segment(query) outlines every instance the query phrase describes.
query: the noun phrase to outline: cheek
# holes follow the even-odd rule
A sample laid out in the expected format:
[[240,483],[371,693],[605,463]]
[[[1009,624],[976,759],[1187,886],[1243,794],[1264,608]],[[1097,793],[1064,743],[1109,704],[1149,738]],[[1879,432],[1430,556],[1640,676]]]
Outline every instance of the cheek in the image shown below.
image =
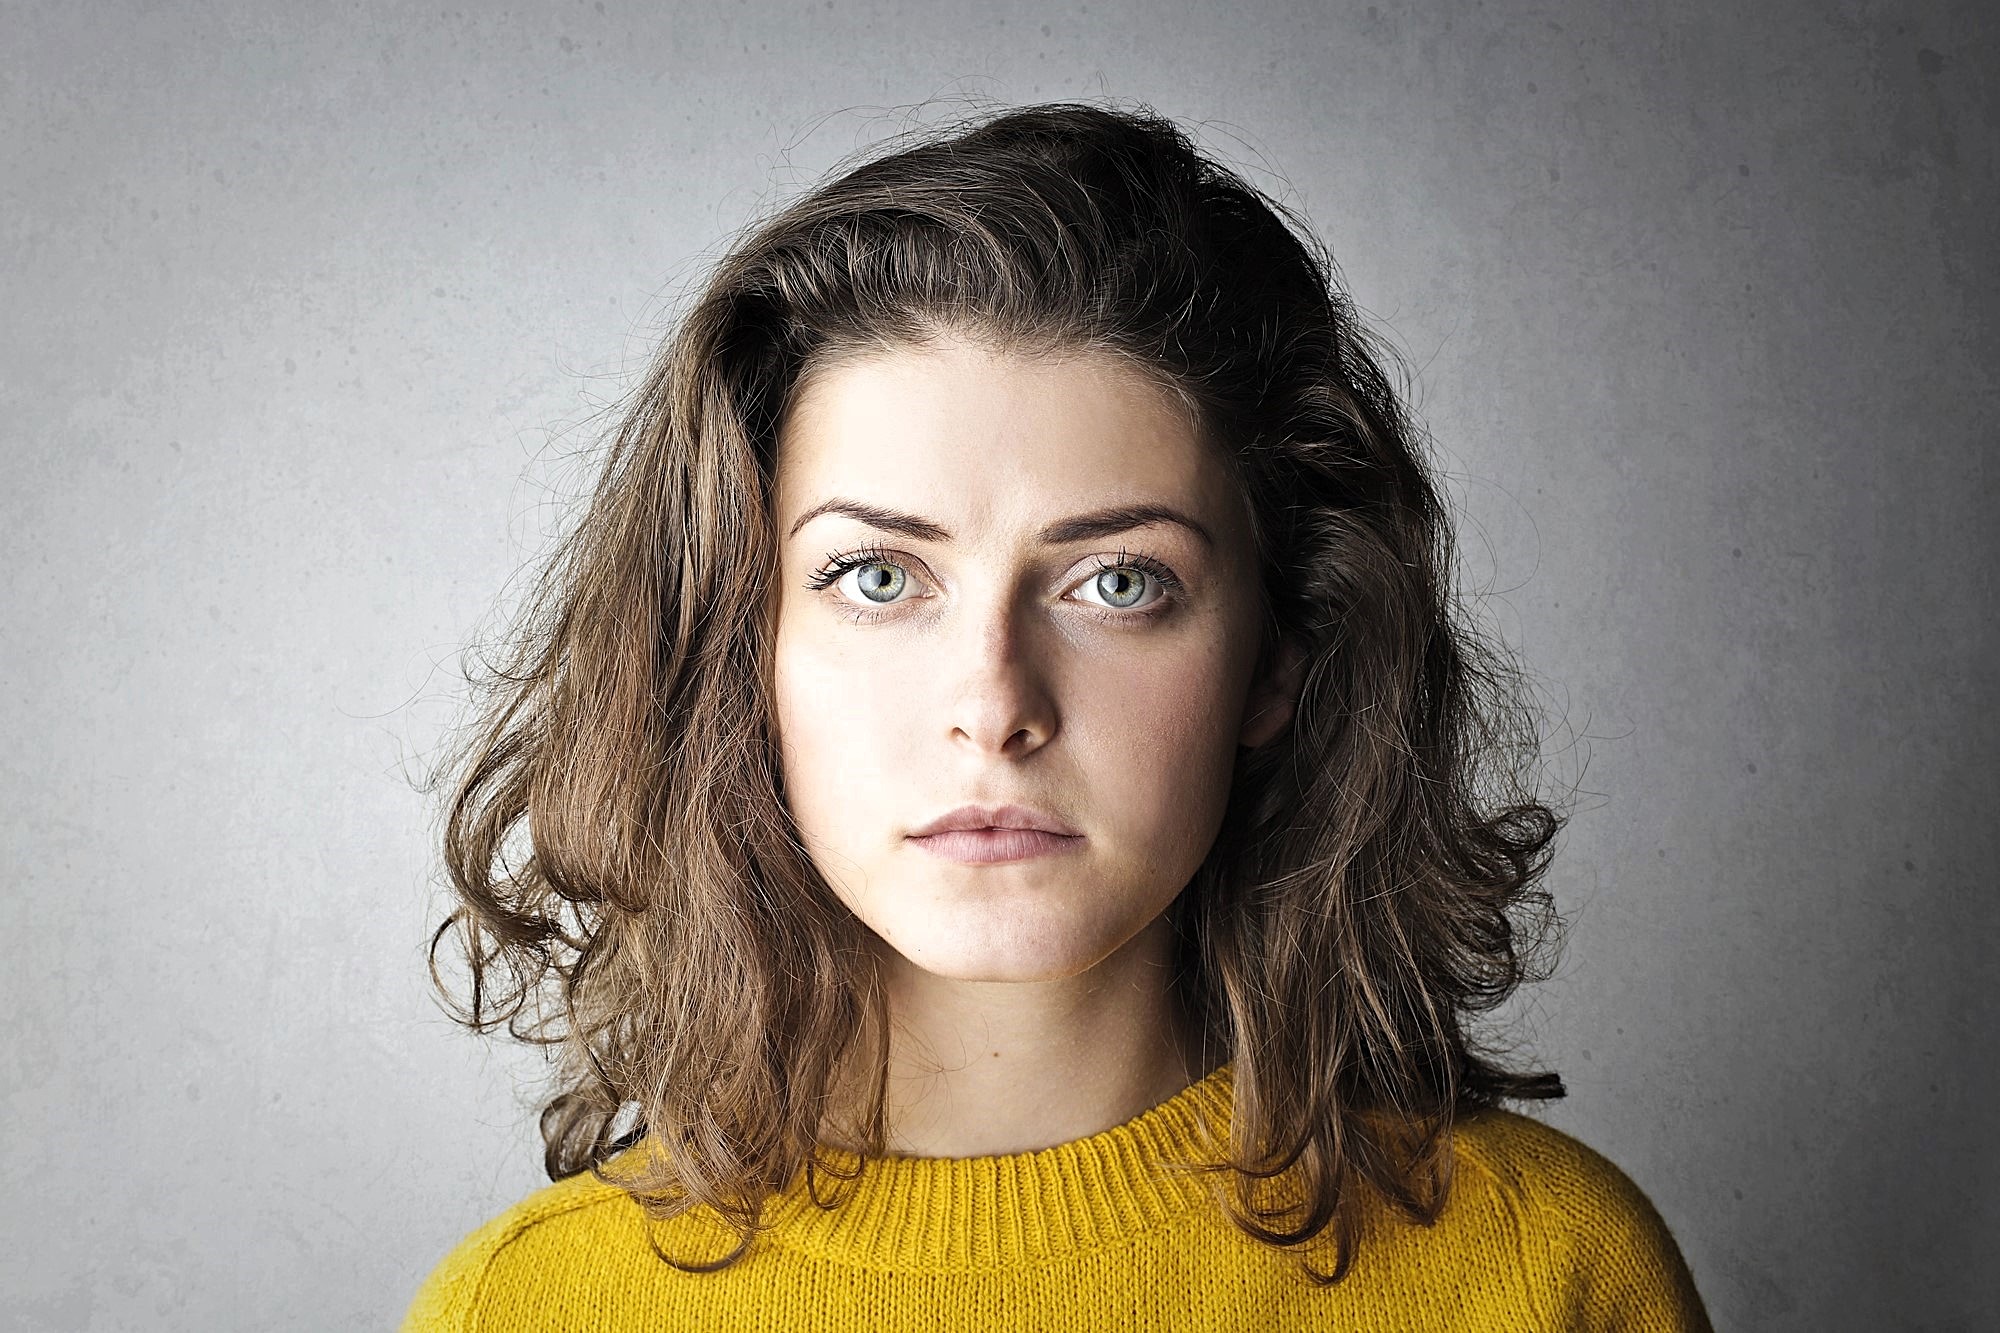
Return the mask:
[[897,732],[895,702],[901,696],[893,664],[852,650],[840,652],[823,637],[788,630],[781,625],[775,646],[773,685],[781,763],[788,803],[799,829],[810,845],[839,848],[844,832],[856,822],[842,812],[848,802],[866,802],[894,766],[885,748]]
[[1234,770],[1242,701],[1234,680],[1239,669],[1227,644],[1217,641],[1189,644],[1188,651],[1135,660],[1076,696],[1068,709],[1069,726],[1090,769],[1092,791],[1099,794],[1099,813],[1127,832],[1120,842],[1160,853],[1181,849],[1171,860],[1200,862],[1220,822]]

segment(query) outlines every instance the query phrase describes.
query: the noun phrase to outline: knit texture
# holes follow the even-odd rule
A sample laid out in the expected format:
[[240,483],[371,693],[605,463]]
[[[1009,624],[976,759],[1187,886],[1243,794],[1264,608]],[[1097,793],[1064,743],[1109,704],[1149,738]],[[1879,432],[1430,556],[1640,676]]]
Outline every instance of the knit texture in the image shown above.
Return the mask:
[[[647,1240],[682,1262],[711,1260],[733,1249],[733,1234],[702,1210],[651,1223],[626,1193],[585,1173],[541,1188],[465,1237],[429,1274],[405,1316],[404,1333],[513,1333],[517,1330],[826,1330],[885,1333],[895,1330],[1317,1329],[1414,1333],[1418,1330],[1608,1330],[1712,1333],[1688,1266],[1650,1199],[1614,1164],[1572,1137],[1520,1114],[1492,1109],[1458,1120],[1452,1190],[1439,1222],[1427,1229],[1385,1206],[1368,1214],[1353,1269],[1331,1289],[1309,1284],[1297,1256],[1250,1239],[1227,1220],[1200,1179],[1165,1170],[1168,1162],[1197,1160],[1229,1123],[1232,1066],[1226,1065],[1124,1125],[1038,1152],[980,1158],[873,1158],[833,1211],[814,1206],[802,1180],[767,1206],[773,1224],[732,1267],[699,1275],[664,1265]],[[1314,1267],[1330,1268],[1330,1249],[1318,1249]],[[826,1152],[837,1164],[856,1165],[852,1154]]]

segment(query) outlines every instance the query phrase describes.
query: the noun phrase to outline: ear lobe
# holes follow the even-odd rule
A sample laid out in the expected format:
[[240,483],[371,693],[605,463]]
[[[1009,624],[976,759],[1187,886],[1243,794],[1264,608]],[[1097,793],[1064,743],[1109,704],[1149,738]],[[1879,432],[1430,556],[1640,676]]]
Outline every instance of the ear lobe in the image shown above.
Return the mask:
[[1244,723],[1239,738],[1239,745],[1250,748],[1261,746],[1280,734],[1291,722],[1302,685],[1304,662],[1303,652],[1288,638],[1281,641],[1275,664],[1256,685],[1246,703]]

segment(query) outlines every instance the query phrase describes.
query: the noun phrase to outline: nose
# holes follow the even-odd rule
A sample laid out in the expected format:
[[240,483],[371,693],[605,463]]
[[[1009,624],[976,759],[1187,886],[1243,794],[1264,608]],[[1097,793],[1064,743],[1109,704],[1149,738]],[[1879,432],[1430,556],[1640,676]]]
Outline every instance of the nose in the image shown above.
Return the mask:
[[1020,589],[1002,589],[984,598],[964,600],[954,610],[956,623],[944,636],[945,659],[955,666],[947,711],[952,741],[995,756],[1018,757],[1044,746],[1057,732],[1059,713],[1055,692],[1055,656],[1061,646],[1061,631],[1035,595]]

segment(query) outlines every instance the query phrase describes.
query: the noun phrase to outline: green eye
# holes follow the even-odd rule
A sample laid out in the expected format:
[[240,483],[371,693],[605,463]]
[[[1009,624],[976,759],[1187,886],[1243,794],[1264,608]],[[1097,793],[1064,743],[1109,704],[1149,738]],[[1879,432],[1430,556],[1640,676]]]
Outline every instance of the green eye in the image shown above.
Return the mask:
[[[863,594],[871,600],[886,603],[892,601],[907,581],[907,576],[900,567],[889,562],[875,561],[853,567],[860,571],[861,577],[857,579],[857,586]],[[878,591],[884,592],[882,597],[876,597]]]
[[[1106,604],[1119,609],[1130,609],[1141,604],[1138,600],[1146,591],[1150,576],[1129,567],[1113,567],[1104,569],[1086,583],[1106,599]],[[1158,586],[1157,580],[1153,580],[1149,586]]]
[[[1083,604],[1104,611],[1130,613],[1125,615],[1099,615],[1107,621],[1148,619],[1176,601],[1184,585],[1171,569],[1147,554],[1121,551],[1115,559],[1099,558],[1096,573],[1080,586],[1093,588],[1103,601],[1086,600]],[[833,586],[851,571],[861,571],[856,586],[869,605],[865,606],[845,596],[838,597],[844,611],[858,620],[874,619],[881,613],[873,608],[893,607],[910,579],[901,560],[879,547],[872,546],[847,553],[830,553],[805,585],[809,591],[823,591]],[[1155,585],[1162,591],[1149,601],[1140,600]]]

